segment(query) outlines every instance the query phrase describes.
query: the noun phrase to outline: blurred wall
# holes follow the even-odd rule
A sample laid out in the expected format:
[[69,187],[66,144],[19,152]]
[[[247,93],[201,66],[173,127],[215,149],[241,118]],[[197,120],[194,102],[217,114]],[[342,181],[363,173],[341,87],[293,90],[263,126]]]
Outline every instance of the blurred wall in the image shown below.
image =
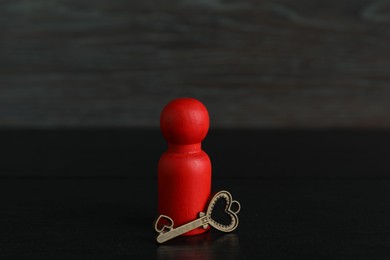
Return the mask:
[[150,1],[106,0],[2,0],[0,4],[0,127],[86,127],[90,126],[149,127],[158,126],[160,110],[170,99],[181,96],[191,96],[201,99],[210,110],[212,127],[276,128],[390,128],[390,1],[306,0],[287,1],[211,0]]

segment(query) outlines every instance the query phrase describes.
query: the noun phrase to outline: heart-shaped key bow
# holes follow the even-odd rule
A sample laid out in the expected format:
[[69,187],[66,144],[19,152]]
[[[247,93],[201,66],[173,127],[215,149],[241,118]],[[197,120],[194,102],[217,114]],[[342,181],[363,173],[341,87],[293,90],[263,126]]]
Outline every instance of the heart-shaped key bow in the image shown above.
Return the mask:
[[[230,193],[226,191],[220,191],[213,196],[208,205],[206,213],[202,212],[199,213],[199,218],[193,221],[173,229],[174,221],[169,217],[164,215],[160,215],[155,222],[155,231],[158,233],[157,240],[158,243],[162,243],[173,238],[181,235],[196,228],[202,227],[206,229],[209,225],[221,231],[226,232],[230,232],[236,229],[239,222],[237,214],[239,213],[240,209],[240,203],[237,201],[232,199],[232,197]],[[225,200],[226,204],[224,209],[224,213],[227,214],[231,221],[227,224],[220,224],[217,220],[213,219],[212,215],[214,208],[217,203],[220,199]]]

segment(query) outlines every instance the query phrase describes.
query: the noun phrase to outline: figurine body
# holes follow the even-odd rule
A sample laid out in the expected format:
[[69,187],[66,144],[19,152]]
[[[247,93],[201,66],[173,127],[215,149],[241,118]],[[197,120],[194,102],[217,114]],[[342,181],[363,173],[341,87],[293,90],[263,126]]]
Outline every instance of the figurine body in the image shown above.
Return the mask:
[[[172,101],[164,108],[161,114],[160,123],[161,130],[168,143],[168,150],[164,153],[160,159],[158,167],[158,210],[160,215],[165,215],[169,216],[174,220],[175,226],[180,226],[197,218],[200,212],[204,211],[210,196],[211,188],[211,163],[209,157],[201,148],[201,143],[207,134],[209,127],[209,117],[208,112],[204,105],[198,100],[191,98],[180,98]],[[187,235],[193,235],[205,232],[208,229],[198,228],[184,234]]]

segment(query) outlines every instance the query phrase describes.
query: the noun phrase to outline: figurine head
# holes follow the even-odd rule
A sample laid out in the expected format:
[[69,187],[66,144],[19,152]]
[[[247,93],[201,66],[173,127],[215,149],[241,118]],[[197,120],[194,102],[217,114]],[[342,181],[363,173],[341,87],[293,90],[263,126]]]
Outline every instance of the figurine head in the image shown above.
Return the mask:
[[205,106],[199,101],[193,98],[179,98],[173,100],[167,104],[161,112],[160,123],[160,127],[163,134],[168,143],[178,145],[194,144],[202,142],[207,134],[209,127],[209,115]]

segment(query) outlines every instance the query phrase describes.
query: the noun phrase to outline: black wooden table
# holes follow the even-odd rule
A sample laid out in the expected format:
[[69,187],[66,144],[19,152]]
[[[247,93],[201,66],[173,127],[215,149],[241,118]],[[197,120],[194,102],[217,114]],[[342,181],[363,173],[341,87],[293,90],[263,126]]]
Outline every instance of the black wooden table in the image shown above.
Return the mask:
[[152,224],[157,215],[157,194],[156,171],[158,158],[165,149],[166,145],[158,129],[115,129],[53,130],[0,130],[0,259],[236,259],[388,259],[390,255],[390,187],[388,157],[390,134],[386,131],[333,131],[225,130],[211,129],[204,143],[204,148],[210,156],[213,164],[213,191],[227,189],[241,202],[240,225],[233,233],[225,234],[212,230],[206,234],[192,237],[180,237],[160,246],[156,242]]
[[308,180],[214,179],[213,190],[227,189],[241,202],[240,225],[233,233],[223,234],[214,230],[202,235],[190,237],[180,237],[161,245],[155,243],[152,223],[156,215],[156,181],[149,179],[133,179],[86,178],[82,179],[5,179],[0,182],[1,199],[0,204],[0,259],[202,259],[357,259],[387,259],[390,255],[390,181],[378,180]]

